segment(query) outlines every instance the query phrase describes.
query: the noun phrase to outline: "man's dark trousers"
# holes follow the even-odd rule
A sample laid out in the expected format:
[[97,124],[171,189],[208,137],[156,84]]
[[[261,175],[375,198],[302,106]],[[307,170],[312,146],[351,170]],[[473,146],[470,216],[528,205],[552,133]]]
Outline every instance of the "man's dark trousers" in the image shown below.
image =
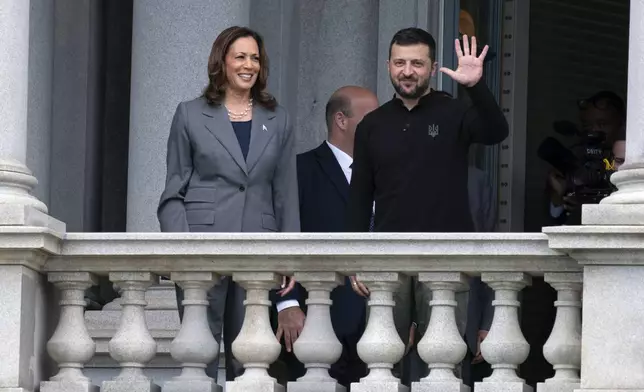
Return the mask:
[[[349,190],[349,185],[346,177],[328,144],[324,141],[320,146],[297,157],[298,181],[299,185],[301,232],[345,232],[345,216]],[[351,382],[356,382],[367,374],[367,367],[360,359],[357,353],[356,346],[365,328],[366,316],[366,300],[355,293],[352,289],[348,278],[345,278],[345,284],[336,288],[330,295],[333,302],[331,309],[331,319],[336,335],[344,347],[341,358],[331,366],[330,373],[339,383],[348,387]]]

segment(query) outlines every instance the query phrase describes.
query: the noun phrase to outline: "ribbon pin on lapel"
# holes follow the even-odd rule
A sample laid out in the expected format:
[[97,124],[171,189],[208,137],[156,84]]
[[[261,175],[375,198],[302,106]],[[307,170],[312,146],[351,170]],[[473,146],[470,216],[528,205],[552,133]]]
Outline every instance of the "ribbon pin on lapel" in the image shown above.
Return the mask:
[[263,124],[262,127],[263,132],[264,131],[268,131],[266,126]]

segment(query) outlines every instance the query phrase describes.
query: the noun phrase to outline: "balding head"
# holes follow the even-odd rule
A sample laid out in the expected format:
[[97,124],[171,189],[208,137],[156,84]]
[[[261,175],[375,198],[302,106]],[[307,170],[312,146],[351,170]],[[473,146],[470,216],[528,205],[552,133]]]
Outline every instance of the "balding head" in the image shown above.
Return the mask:
[[331,132],[334,121],[334,116],[339,113],[341,113],[348,117],[352,117],[352,106],[354,101],[359,100],[369,100],[373,103],[375,101],[377,107],[377,97],[370,90],[357,86],[344,86],[335,91],[328,100],[326,107],[326,119],[327,129]]
[[353,140],[355,136],[356,127],[366,114],[378,107],[378,101],[376,95],[368,89],[357,86],[345,86],[335,91],[331,96],[326,106],[326,119],[329,141],[336,146],[351,156],[353,151]]

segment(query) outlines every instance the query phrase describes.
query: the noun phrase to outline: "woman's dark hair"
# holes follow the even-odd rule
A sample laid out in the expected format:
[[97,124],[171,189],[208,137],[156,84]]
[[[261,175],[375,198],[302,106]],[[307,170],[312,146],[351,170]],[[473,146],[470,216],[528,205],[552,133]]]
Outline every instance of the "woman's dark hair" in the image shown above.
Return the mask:
[[271,95],[265,91],[268,78],[269,68],[268,57],[264,45],[262,37],[256,32],[246,27],[233,26],[228,28],[221,32],[214,42],[209,56],[208,65],[208,70],[209,82],[202,95],[210,105],[220,105],[224,99],[225,93],[225,87],[227,83],[225,60],[228,52],[233,43],[240,38],[251,37],[256,41],[259,51],[259,57],[260,69],[255,83],[251,89],[251,96],[256,103],[260,104],[270,110],[274,110],[277,105],[276,99]]

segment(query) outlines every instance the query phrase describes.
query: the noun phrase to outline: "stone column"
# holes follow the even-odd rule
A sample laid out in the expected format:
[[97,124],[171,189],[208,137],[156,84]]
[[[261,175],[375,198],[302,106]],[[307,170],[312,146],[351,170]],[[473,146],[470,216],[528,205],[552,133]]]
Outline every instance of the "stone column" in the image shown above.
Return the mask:
[[0,238],[0,256],[4,259],[3,264],[0,268],[0,315],[0,334],[2,341],[0,348],[0,392],[26,392],[33,391],[37,384],[34,376],[42,371],[40,364],[36,359],[44,359],[33,355],[41,350],[39,346],[46,344],[45,332],[42,327],[47,318],[44,304],[45,300],[42,288],[44,284],[42,275],[25,265],[36,265],[42,263],[42,256],[33,251],[31,255],[11,257],[10,252],[16,253],[6,239]]
[[298,19],[299,1],[266,0],[252,3],[250,14],[250,27],[261,34],[270,60],[270,69],[267,87],[270,93],[274,95],[280,104],[286,108],[293,117],[297,104],[297,78],[291,76],[299,72],[299,64],[296,60],[300,41],[298,25]]
[[579,273],[545,273],[544,278],[558,293],[558,297],[555,303],[557,310],[556,319],[551,333],[543,348],[544,357],[553,365],[555,372],[554,376],[537,385],[537,392],[572,392],[580,387],[580,379],[579,374],[581,359],[581,296],[583,275]]
[[410,0],[391,0],[379,2],[378,41],[377,70],[377,90],[379,102],[383,103],[392,98],[395,91],[391,83],[388,69],[386,63],[389,57],[389,48],[390,42],[394,34],[399,30],[406,27],[414,27],[418,25],[418,1]]
[[495,299],[492,303],[494,307],[493,321],[488,336],[481,344],[481,351],[484,359],[491,364],[493,372],[490,376],[475,384],[475,391],[480,392],[532,392],[532,388],[525,383],[517,374],[518,367],[527,359],[530,347],[521,330],[518,314],[520,303],[518,299],[519,292],[527,285],[531,283],[531,277],[523,273],[508,272],[504,273],[492,273],[482,273],[482,281],[488,284],[495,292]]
[[38,182],[26,166],[27,138],[29,47],[29,24],[30,4],[29,0],[8,0],[0,2],[0,54],[0,124],[0,220],[4,224],[24,224],[26,212],[16,213],[16,206],[26,206],[33,207],[38,211],[47,213],[47,206],[29,193]]
[[285,388],[268,374],[268,368],[279,356],[281,349],[281,345],[276,339],[269,320],[269,309],[271,305],[269,298],[269,291],[277,286],[281,280],[277,274],[264,272],[242,272],[233,274],[233,279],[246,290],[245,311],[242,327],[232,344],[232,350],[235,357],[244,366],[244,373],[233,381],[227,381],[225,387],[226,392],[242,392],[251,391],[274,392],[285,392]]
[[101,3],[91,0],[56,0],[54,4],[55,21],[54,25],[55,44],[52,95],[52,110],[50,148],[52,158],[50,164],[50,198],[49,207],[52,215],[66,222],[70,232],[91,232],[100,231],[100,200],[97,196],[99,191],[100,179],[99,155],[102,120],[102,105],[103,95],[101,70],[103,46]]
[[61,292],[61,298],[59,302],[61,312],[58,325],[53,335],[47,343],[47,350],[54,361],[58,364],[59,372],[50,378],[50,381],[45,381],[40,384],[42,392],[64,392],[72,390],[79,392],[98,392],[98,386],[92,384],[90,380],[84,375],[82,370],[85,364],[92,359],[95,353],[95,342],[90,336],[86,327],[84,317],[85,305],[84,294],[85,290],[96,283],[96,279],[93,275],[86,272],[75,272],[49,273],[49,279]]
[[53,87],[54,33],[54,11],[55,5],[53,1],[35,1],[31,3],[29,49],[29,72],[28,117],[27,123],[28,137],[27,165],[38,180],[38,184],[32,194],[44,203],[49,206],[50,177],[51,135],[51,125],[53,105],[52,99]]
[[164,186],[166,167],[165,160],[167,139],[173,114],[179,102],[196,98],[207,84],[207,62],[213,41],[222,30],[233,25],[249,25],[250,0],[192,0],[189,6],[174,0],[138,0],[134,3],[133,16],[131,102],[128,177],[127,220],[127,230],[138,232],[158,231],[156,212],[157,203]]
[[182,374],[164,383],[163,392],[180,392],[188,390],[192,392],[221,392],[221,387],[216,385],[213,379],[207,376],[205,372],[206,367],[219,353],[219,345],[213,336],[208,323],[207,308],[209,304],[207,297],[208,290],[219,281],[219,277],[214,273],[194,272],[173,272],[170,277],[181,286],[184,291],[184,297],[183,304],[185,308],[181,328],[170,346],[170,351],[174,360],[182,365]]
[[412,382],[412,392],[469,392],[470,388],[464,385],[462,380],[455,375],[455,369],[461,363],[467,352],[467,345],[464,341],[457,325],[455,310],[458,304],[456,300],[456,292],[467,288],[467,276],[462,273],[454,273],[434,272],[424,273],[420,272],[418,277],[419,281],[424,283],[432,292],[432,298],[427,305],[431,306],[430,320],[426,333],[418,344],[418,351],[420,356],[429,367],[429,375],[418,382]]
[[354,392],[408,392],[409,388],[401,384],[400,380],[392,374],[393,365],[400,361],[404,355],[405,345],[398,333],[394,322],[393,309],[395,305],[394,294],[399,288],[401,281],[401,274],[384,272],[385,273],[357,273],[357,279],[365,284],[370,289],[370,295],[368,303],[369,309],[369,314],[366,328],[357,345],[357,352],[361,359],[367,364],[369,371],[367,376],[360,379],[359,383],[352,383],[350,389]]
[[303,330],[293,346],[294,354],[305,366],[307,370],[306,374],[295,382],[289,382],[287,388],[289,392],[344,392],[347,390],[329,375],[329,369],[340,357],[342,353],[342,345],[335,335],[331,319],[330,308],[333,302],[330,298],[331,292],[337,285],[342,283],[344,279],[340,274],[332,272],[324,272],[300,273],[296,272],[294,276],[296,280],[302,284],[308,292],[306,321]]
[[118,329],[108,344],[110,355],[120,366],[121,370],[118,376],[111,380],[103,382],[101,391],[110,392],[126,392],[134,390],[144,392],[159,392],[160,388],[152,382],[153,381],[142,372],[146,364],[155,357],[157,350],[157,345],[150,333],[145,319],[144,308],[147,304],[145,300],[145,290],[156,280],[156,276],[147,272],[113,272],[109,274],[110,280],[119,285],[123,291],[122,298],[123,311],[121,315]]
[[327,100],[337,88],[347,85],[358,85],[376,92],[377,82],[377,68],[385,64],[377,64],[378,46],[378,1],[368,0],[308,0],[299,2],[299,28],[300,32],[299,55],[299,68],[296,111],[292,116],[296,119],[295,128],[299,130],[297,145],[298,151],[304,151],[317,146],[326,136],[324,113]]
[[602,200],[599,205],[583,205],[582,221],[583,225],[644,225],[644,119],[640,114],[644,104],[644,92],[641,88],[644,84],[644,43],[641,38],[644,33],[644,26],[641,22],[644,18],[644,0],[635,0],[630,2],[629,60],[628,67],[628,81],[626,139],[626,161],[619,171],[612,175],[611,180],[618,188],[617,192]]
[[[60,234],[65,231],[64,224],[49,218],[46,205],[30,193],[38,182],[27,166],[29,81],[30,0],[7,0],[0,3],[0,226],[47,226]],[[2,341],[0,348],[0,392],[26,392],[38,387],[37,382],[43,376],[44,350],[46,339],[47,301],[43,277],[39,272],[47,253],[53,251],[58,245],[53,233],[43,236],[37,250],[31,248],[28,234],[11,235],[11,228],[6,228],[0,238],[0,334]],[[48,12],[37,5],[39,15]],[[17,246],[24,249],[16,251]]]

